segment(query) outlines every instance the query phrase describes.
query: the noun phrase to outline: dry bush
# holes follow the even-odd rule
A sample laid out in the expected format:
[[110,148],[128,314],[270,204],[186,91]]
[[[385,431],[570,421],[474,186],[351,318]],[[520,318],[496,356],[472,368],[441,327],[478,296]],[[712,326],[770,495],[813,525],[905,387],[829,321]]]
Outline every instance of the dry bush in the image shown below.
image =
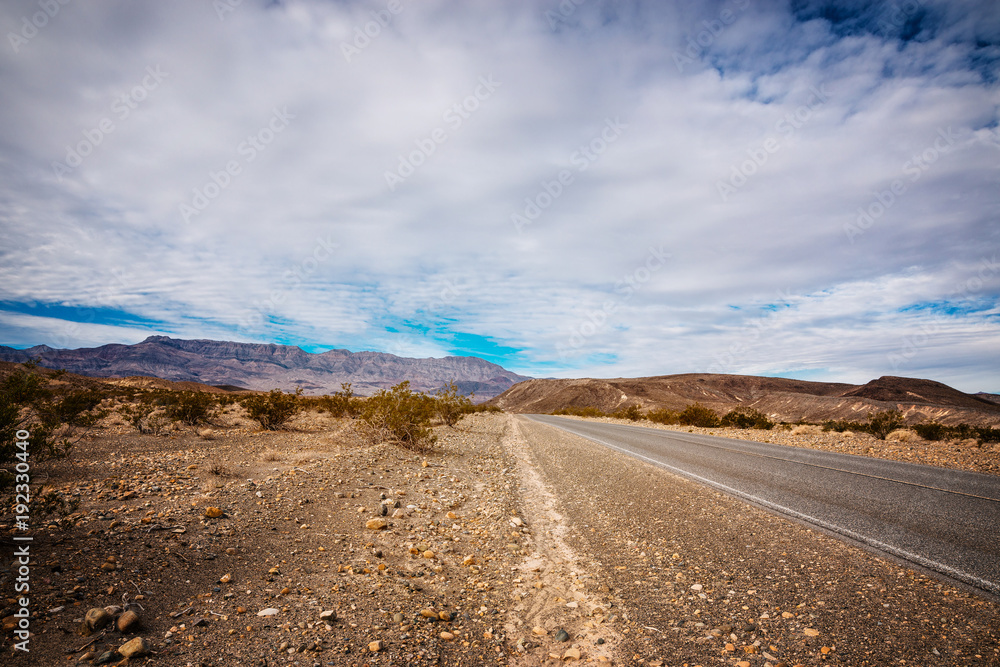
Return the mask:
[[229,478],[235,477],[236,475],[233,470],[220,461],[214,460],[209,460],[206,464],[207,471],[213,475],[220,477]]
[[922,438],[914,431],[909,429],[897,429],[887,434],[884,440],[906,443],[914,443],[921,442]]
[[274,449],[269,447],[264,449],[261,453],[261,460],[269,462],[274,462],[279,461],[283,458],[280,452]]
[[820,425],[805,424],[801,424],[793,427],[790,432],[792,436],[805,435],[817,435],[823,433],[823,429]]

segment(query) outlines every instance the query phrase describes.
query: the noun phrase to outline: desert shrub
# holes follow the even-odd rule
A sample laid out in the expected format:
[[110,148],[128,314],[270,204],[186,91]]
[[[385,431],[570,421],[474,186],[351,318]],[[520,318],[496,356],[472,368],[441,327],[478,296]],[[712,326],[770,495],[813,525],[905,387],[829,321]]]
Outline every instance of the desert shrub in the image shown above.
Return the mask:
[[904,421],[902,413],[897,410],[889,410],[876,413],[869,413],[866,430],[875,437],[881,440],[885,440],[888,434],[900,428],[904,425]]
[[643,415],[638,405],[632,405],[614,412],[611,416],[620,419],[624,419],[632,421],[638,421],[643,419]]
[[273,390],[266,394],[255,394],[243,397],[240,402],[246,410],[249,417],[259,423],[264,430],[280,430],[301,408],[299,399],[302,393],[300,388],[293,394],[287,394],[278,389]]
[[51,424],[67,424],[73,426],[91,426],[107,412],[91,412],[100,405],[106,396],[105,392],[90,389],[68,392],[58,400],[54,400],[39,408],[40,415]]
[[469,414],[488,413],[494,414],[497,413],[502,413],[505,411],[497,405],[481,403],[479,404],[471,405],[468,411]]
[[680,414],[678,411],[662,408],[661,409],[649,411],[645,416],[646,419],[652,422],[668,425],[676,425],[680,423]]
[[791,435],[816,435],[826,430],[830,430],[815,424],[794,424],[796,425],[786,424],[785,427],[790,429]]
[[904,443],[915,443],[920,441],[920,436],[913,430],[905,428],[902,429],[898,429],[888,433],[884,439],[889,441]]
[[303,397],[301,401],[304,409],[315,409],[320,412],[328,412],[334,417],[353,417],[360,413],[362,400],[354,396],[350,383],[342,383],[340,390],[329,395],[310,397]]
[[[66,438],[58,439],[53,434],[60,423],[57,419],[61,402],[53,399],[51,392],[44,387],[42,378],[34,371],[38,364],[31,365],[24,364],[0,382],[0,490],[6,491],[12,488],[15,478],[13,470],[18,463],[26,462],[30,464],[50,458],[61,458],[67,456],[73,443]],[[28,431],[29,437],[25,440],[19,440],[17,434],[22,429]]]
[[943,439],[947,436],[948,428],[942,424],[935,422],[913,425],[913,430],[923,439],[931,441],[938,441]]
[[827,420],[823,422],[822,431],[833,431],[842,433],[846,431],[862,432],[866,432],[868,427],[865,423],[855,421],[841,420]]
[[733,410],[724,415],[721,420],[721,425],[735,428],[746,429],[755,429],[768,430],[774,427],[774,422],[769,419],[765,414],[753,408],[741,407]]
[[207,392],[185,391],[179,391],[167,396],[165,403],[165,413],[168,418],[174,421],[179,421],[192,426],[207,422],[211,417],[217,404],[215,396]]
[[456,384],[452,380],[435,394],[435,406],[437,415],[446,425],[453,427],[461,417],[471,411],[472,403],[470,398],[460,393]]
[[690,405],[681,412],[679,416],[679,423],[683,425],[701,427],[711,428],[720,426],[720,419],[715,411],[698,403]]
[[436,439],[431,433],[430,422],[436,412],[437,406],[434,398],[411,390],[407,380],[387,390],[380,390],[365,401],[359,419],[364,434],[373,442],[389,440],[396,442],[405,448],[423,451],[432,449]]
[[552,411],[550,414],[555,415],[563,415],[595,418],[606,417],[610,415],[597,408],[588,406],[584,407],[571,406]]

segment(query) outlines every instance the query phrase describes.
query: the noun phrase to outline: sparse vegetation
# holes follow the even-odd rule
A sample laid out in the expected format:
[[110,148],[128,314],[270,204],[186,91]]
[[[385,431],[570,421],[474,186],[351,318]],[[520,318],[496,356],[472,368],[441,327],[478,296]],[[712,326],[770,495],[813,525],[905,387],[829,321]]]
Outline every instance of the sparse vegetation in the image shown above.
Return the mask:
[[275,389],[266,394],[255,394],[243,397],[240,401],[250,418],[258,422],[264,430],[278,430],[284,428],[288,421],[301,410],[300,398],[302,389],[297,389],[294,394],[287,394],[278,389]]
[[167,399],[165,407],[165,414],[169,419],[193,426],[206,422],[211,418],[215,408],[218,404],[216,398],[211,394],[206,392],[186,391],[171,392]]
[[679,423],[682,425],[709,428],[719,427],[721,423],[720,419],[715,411],[698,403],[690,405],[681,412],[679,416]]
[[890,410],[868,414],[868,421],[866,430],[879,440],[884,440],[888,434],[900,428],[904,425],[904,419],[902,413],[897,410]]
[[753,408],[741,407],[733,410],[724,415],[721,420],[721,425],[727,427],[746,429],[754,429],[769,430],[773,428],[775,424],[763,413]]
[[435,396],[436,409],[437,415],[448,427],[454,427],[461,417],[471,412],[472,403],[470,398],[460,393],[456,384],[452,381],[439,390]]
[[366,400],[359,418],[362,432],[370,442],[394,441],[406,448],[421,451],[427,451],[433,449],[436,439],[431,432],[430,424],[437,411],[435,399],[422,393],[411,390],[409,382],[405,381],[387,390],[380,390]]
[[614,412],[611,416],[616,418],[629,420],[634,422],[645,418],[638,405],[631,405]]
[[581,407],[572,406],[552,411],[550,414],[555,415],[560,415],[584,417],[595,418],[607,417],[609,415],[597,408],[591,407]]
[[661,409],[650,411],[646,414],[645,418],[652,422],[667,425],[678,425],[680,422],[680,412],[662,407]]

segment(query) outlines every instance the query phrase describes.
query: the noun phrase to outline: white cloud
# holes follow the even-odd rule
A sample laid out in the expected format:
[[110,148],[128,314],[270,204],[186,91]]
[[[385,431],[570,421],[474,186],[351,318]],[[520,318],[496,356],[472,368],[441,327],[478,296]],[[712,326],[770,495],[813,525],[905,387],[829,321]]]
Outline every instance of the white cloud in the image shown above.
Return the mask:
[[[888,30],[875,2],[834,26],[804,5],[797,15],[770,4],[587,1],[552,29],[545,14],[559,4],[408,2],[348,62],[343,49],[386,3],[300,0],[274,5],[246,0],[221,20],[206,2],[70,4],[16,51],[7,43],[0,78],[6,96],[0,126],[0,221],[5,239],[0,283],[4,344],[52,343],[59,325],[27,314],[35,304],[94,309],[109,320],[81,328],[79,344],[132,341],[143,331],[183,336],[287,341],[428,355],[455,353],[454,334],[473,334],[522,351],[504,361],[513,370],[541,375],[644,375],[705,369],[746,338],[745,328],[779,292],[795,298],[731,365],[734,372],[797,373],[851,382],[893,373],[926,375],[970,390],[995,389],[997,360],[987,343],[998,321],[992,311],[958,312],[929,332],[919,351],[894,367],[889,357],[930,315],[906,306],[952,298],[945,287],[997,252],[998,90],[987,65],[998,61],[998,10],[991,2],[924,2],[920,22]],[[643,265],[652,246],[673,255],[626,299],[616,284]],[[859,234],[848,231],[898,181],[905,188]],[[36,4],[22,0],[0,8],[0,24],[13,31]],[[391,192],[384,176],[421,149],[420,165]],[[527,199],[548,204],[519,234],[510,217],[525,210]],[[954,141],[913,172],[913,158],[933,149],[943,130]],[[66,160],[68,148],[91,153],[57,177],[52,162]],[[108,308],[149,321],[148,328],[112,320]],[[569,349],[566,342],[596,318],[604,323]],[[975,297],[996,302],[1000,286],[991,278]],[[624,126],[614,141],[601,141],[609,119]],[[180,205],[209,204],[185,221]],[[561,171],[572,177],[552,198]]]

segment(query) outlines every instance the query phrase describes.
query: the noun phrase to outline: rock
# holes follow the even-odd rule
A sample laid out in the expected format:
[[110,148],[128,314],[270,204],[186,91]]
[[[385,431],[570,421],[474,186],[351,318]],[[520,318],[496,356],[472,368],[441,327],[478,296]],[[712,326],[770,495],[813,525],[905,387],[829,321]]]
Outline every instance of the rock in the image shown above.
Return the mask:
[[95,659],[96,655],[93,651],[88,651],[80,656],[77,660],[77,662],[87,662]]
[[562,659],[565,661],[572,661],[579,660],[581,656],[579,649],[575,648],[568,648],[564,653]]
[[565,629],[559,629],[555,635],[555,640],[560,642],[564,642],[570,639],[569,635]]
[[141,637],[137,637],[122,645],[118,650],[118,653],[125,657],[130,659],[145,656],[150,652],[150,646],[146,639]]
[[366,528],[373,530],[381,530],[387,528],[387,522],[383,519],[377,518],[375,519],[371,519],[366,522]]
[[397,624],[401,624],[404,622],[405,618],[402,613],[398,612],[397,612],[393,614],[393,622]]
[[118,653],[114,651],[107,651],[102,654],[94,661],[94,665],[102,665],[109,664],[114,661],[116,661],[120,657]]
[[84,620],[79,629],[79,633],[84,636],[88,636],[102,629],[110,623],[112,619],[112,615],[102,608],[91,608],[86,614]]
[[217,518],[223,516],[223,510],[218,507],[207,507],[204,512],[204,516],[207,518]]
[[793,614],[789,612],[782,612],[781,617],[785,619],[789,619],[794,618],[794,614]]
[[133,632],[139,627],[141,620],[139,614],[132,610],[127,610],[119,616],[116,622],[116,626],[119,632],[125,634]]
[[438,613],[438,619],[445,622],[449,622],[452,621],[453,617],[452,613],[447,611],[442,611]]
[[230,573],[226,573],[228,574],[224,574],[220,579],[219,582],[224,584],[232,581],[232,576]]
[[428,550],[423,552],[422,557],[426,559],[431,559],[435,558],[436,555],[434,551]]
[[407,516],[407,514],[406,510],[402,509],[396,509],[392,514],[393,519],[394,518],[403,518]]
[[474,565],[478,562],[475,557],[470,555],[463,558],[463,566],[469,566]]
[[374,653],[383,650],[385,644],[381,640],[377,640],[369,643],[367,647],[369,651]]
[[438,619],[438,612],[431,608],[425,608],[420,611],[420,615],[425,618],[434,619]]
[[700,592],[704,589],[702,584],[695,584],[690,587],[692,591],[696,592]]
[[337,620],[337,614],[335,610],[326,610],[321,612],[319,618],[324,621],[332,622]]
[[533,629],[533,633],[536,635],[543,636],[548,634],[548,631],[543,628],[544,627],[539,626],[535,626]]
[[442,640],[449,641],[454,640],[455,636],[452,632],[442,631],[439,636]]
[[265,608],[257,613],[257,616],[263,617],[276,615],[281,611],[276,608]]
[[453,511],[449,511],[446,516],[447,516],[447,518],[451,520],[455,520],[459,518],[457,514]]
[[813,637],[819,636],[820,632],[817,630],[810,628],[805,628],[803,632],[806,636]]
[[511,524],[516,527],[519,527],[523,526],[523,522],[519,517],[515,517],[511,519]]

